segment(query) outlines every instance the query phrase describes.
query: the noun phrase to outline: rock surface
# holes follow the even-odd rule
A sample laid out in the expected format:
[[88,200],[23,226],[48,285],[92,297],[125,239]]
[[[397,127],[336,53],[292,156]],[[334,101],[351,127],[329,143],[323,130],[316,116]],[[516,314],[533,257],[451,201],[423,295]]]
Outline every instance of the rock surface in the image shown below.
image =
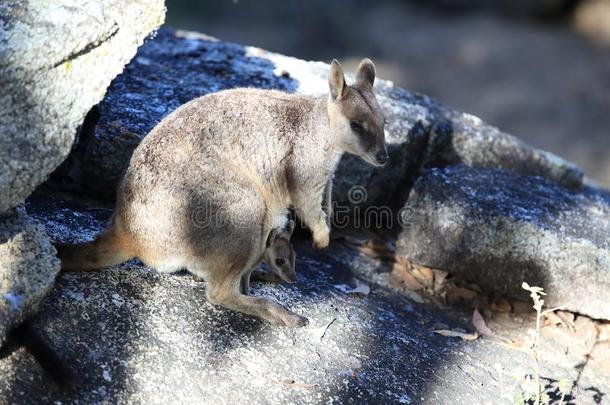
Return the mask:
[[[409,301],[402,295],[372,281],[377,262],[336,243],[327,251],[314,251],[308,242],[296,240],[298,283],[291,285],[253,285],[255,295],[273,296],[293,310],[309,317],[310,326],[299,329],[279,329],[250,317],[212,306],[205,301],[205,284],[195,282],[187,274],[161,275],[134,261],[105,270],[60,274],[56,286],[33,321],[34,326],[60,357],[80,378],[78,388],[68,393],[60,392],[27,353],[21,350],[0,361],[0,397],[10,403],[36,402],[91,403],[105,402],[134,403],[233,403],[246,399],[251,403],[451,403],[458,404],[481,403],[498,397],[500,389],[494,363],[500,363],[509,372],[529,365],[526,353],[508,349],[489,340],[466,342],[432,333],[433,329],[458,327],[470,329],[469,322],[456,313],[442,313],[438,309]],[[33,216],[46,223],[48,232],[57,240],[88,240],[101,229],[111,212],[103,209],[82,207],[34,195],[27,207]],[[587,402],[610,391],[610,380],[586,369],[579,373],[559,347],[556,353],[551,345],[543,357],[543,375],[574,381],[579,400]],[[338,288],[359,278],[373,287],[369,295],[347,294]]]
[[0,132],[0,213],[15,206],[24,200],[68,155],[77,129],[89,109],[101,100],[110,82],[133,56],[147,34],[159,26],[164,20],[165,9],[163,0],[122,0],[77,2],[66,0],[48,2],[38,1],[14,0],[0,4]]
[[36,224],[25,215],[24,207],[19,207],[0,214],[0,348],[4,342],[10,330],[31,315],[45,296],[50,290],[60,267],[60,263],[42,225]]
[[416,263],[448,271],[478,284],[488,291],[497,291],[515,297],[527,298],[528,293],[521,288],[522,281],[545,288],[547,305],[554,306],[566,304],[568,309],[597,318],[610,319],[610,203],[610,193],[587,187],[578,192],[570,191],[537,177],[518,176],[504,170],[480,169],[457,166],[425,171],[412,188],[406,208],[409,212],[409,222],[400,235],[397,245],[399,252]]
[[[100,117],[78,147],[73,156],[76,165],[81,167],[81,184],[90,191],[107,198],[113,197],[119,180],[133,150],[150,129],[171,111],[190,99],[227,88],[246,87],[272,88],[301,93],[324,93],[328,91],[327,79],[328,65],[320,62],[308,62],[254,48],[218,41],[200,34],[180,32],[162,29],[156,37],[146,42],[123,74],[114,80],[104,100],[99,106]],[[551,154],[534,148],[483,123],[475,117],[450,110],[427,97],[396,88],[389,82],[377,79],[376,92],[387,119],[387,140],[391,161],[386,168],[374,168],[352,156],[346,156],[340,164],[335,181],[335,201],[351,209],[355,206],[387,205],[399,208],[408,192],[404,185],[412,182],[420,166],[438,166],[460,162],[474,166],[507,168],[523,174],[541,175],[566,186],[572,187],[581,185],[582,173],[578,167]],[[353,204],[349,189],[357,185],[366,190],[366,199]]]

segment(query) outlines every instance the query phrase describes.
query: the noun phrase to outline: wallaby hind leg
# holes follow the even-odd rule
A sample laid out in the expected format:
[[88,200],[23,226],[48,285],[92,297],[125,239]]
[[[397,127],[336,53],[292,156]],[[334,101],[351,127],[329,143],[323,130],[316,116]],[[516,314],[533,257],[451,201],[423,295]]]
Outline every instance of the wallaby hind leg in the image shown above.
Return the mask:
[[288,310],[278,303],[271,299],[259,297],[248,296],[240,293],[241,274],[236,275],[238,276],[220,281],[221,280],[210,279],[206,287],[206,296],[209,302],[216,305],[220,305],[233,310],[259,317],[274,325],[292,327],[300,327],[308,324],[307,318],[294,313]]

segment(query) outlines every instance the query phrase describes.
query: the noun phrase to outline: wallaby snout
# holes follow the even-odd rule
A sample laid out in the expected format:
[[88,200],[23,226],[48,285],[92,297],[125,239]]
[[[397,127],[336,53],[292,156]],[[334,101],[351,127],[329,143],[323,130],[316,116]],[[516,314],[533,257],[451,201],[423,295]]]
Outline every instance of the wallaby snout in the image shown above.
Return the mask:
[[368,153],[361,157],[366,161],[371,164],[378,167],[382,167],[386,165],[390,159],[386,148],[384,144],[381,148],[374,148]]
[[297,280],[297,275],[295,270],[294,267],[292,267],[287,265],[282,268],[282,269],[283,270],[278,273],[282,280],[288,283],[295,283]]
[[376,160],[379,166],[384,166],[389,160],[389,156],[387,151],[384,147],[384,150],[376,153]]

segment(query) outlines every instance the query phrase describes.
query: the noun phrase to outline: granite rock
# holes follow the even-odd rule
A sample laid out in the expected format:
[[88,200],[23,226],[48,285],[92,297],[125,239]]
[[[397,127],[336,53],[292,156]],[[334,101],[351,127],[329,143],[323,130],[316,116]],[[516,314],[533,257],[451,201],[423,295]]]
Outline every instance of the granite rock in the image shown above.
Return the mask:
[[0,215],[0,348],[11,330],[29,316],[33,314],[44,297],[50,291],[61,264],[56,257],[56,251],[52,246],[43,226],[36,223],[26,216],[24,208],[20,206],[10,210]]
[[43,1],[11,0],[0,5],[0,213],[22,202],[68,156],[78,127],[91,107],[101,100],[111,80],[122,71],[125,64],[131,59],[146,36],[164,21],[165,8],[163,0],[121,0],[76,2],[71,0]]
[[[495,365],[500,363],[509,373],[531,363],[527,354],[485,339],[467,342],[433,333],[436,328],[472,330],[469,316],[414,302],[384,284],[376,260],[359,254],[356,250],[336,242],[326,251],[313,250],[308,240],[293,239],[297,253],[298,283],[277,285],[253,283],[253,294],[272,297],[311,321],[307,328],[279,329],[257,319],[208,304],[205,299],[205,283],[195,282],[188,273],[160,274],[135,261],[97,271],[60,273],[54,289],[30,324],[78,378],[74,391],[61,392],[24,349],[0,360],[0,398],[10,403],[175,403],[209,403],[229,404],[246,399],[250,403],[387,403],[426,404],[453,403],[457,404],[484,403],[501,395]],[[102,229],[112,211],[95,207],[85,207],[34,194],[27,206],[31,215],[43,222],[53,239],[68,241],[87,240]],[[543,377],[561,376],[575,385],[580,401],[587,402],[610,391],[610,380],[590,369],[579,372],[573,365],[582,360],[568,357],[561,348],[549,344],[541,360]],[[345,286],[354,286],[357,280],[372,287],[368,295],[345,293]]]
[[415,263],[448,271],[477,284],[485,290],[497,292],[512,297],[527,299],[529,293],[521,288],[522,282],[545,288],[545,303],[550,306],[566,305],[569,310],[596,318],[610,319],[609,295],[610,285],[610,193],[586,186],[579,191],[568,190],[539,177],[518,175],[501,169],[476,169],[462,166],[426,170],[417,180],[404,209],[408,214],[397,244],[400,253]]

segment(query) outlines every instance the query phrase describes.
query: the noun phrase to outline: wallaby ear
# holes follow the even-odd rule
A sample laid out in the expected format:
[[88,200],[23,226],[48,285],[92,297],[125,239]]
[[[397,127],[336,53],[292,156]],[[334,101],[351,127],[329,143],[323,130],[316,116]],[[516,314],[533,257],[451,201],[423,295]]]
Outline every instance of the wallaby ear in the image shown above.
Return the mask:
[[373,86],[375,78],[375,67],[373,63],[369,58],[366,58],[361,61],[356,70],[355,76],[356,78],[356,86],[362,89],[367,90],[371,90]]
[[269,248],[274,242],[277,236],[277,229],[275,228],[271,230],[268,236],[266,243],[266,248]]
[[329,85],[331,96],[336,100],[340,98],[344,95],[346,88],[346,84],[344,74],[341,66],[337,60],[333,58],[330,68],[329,81]]

